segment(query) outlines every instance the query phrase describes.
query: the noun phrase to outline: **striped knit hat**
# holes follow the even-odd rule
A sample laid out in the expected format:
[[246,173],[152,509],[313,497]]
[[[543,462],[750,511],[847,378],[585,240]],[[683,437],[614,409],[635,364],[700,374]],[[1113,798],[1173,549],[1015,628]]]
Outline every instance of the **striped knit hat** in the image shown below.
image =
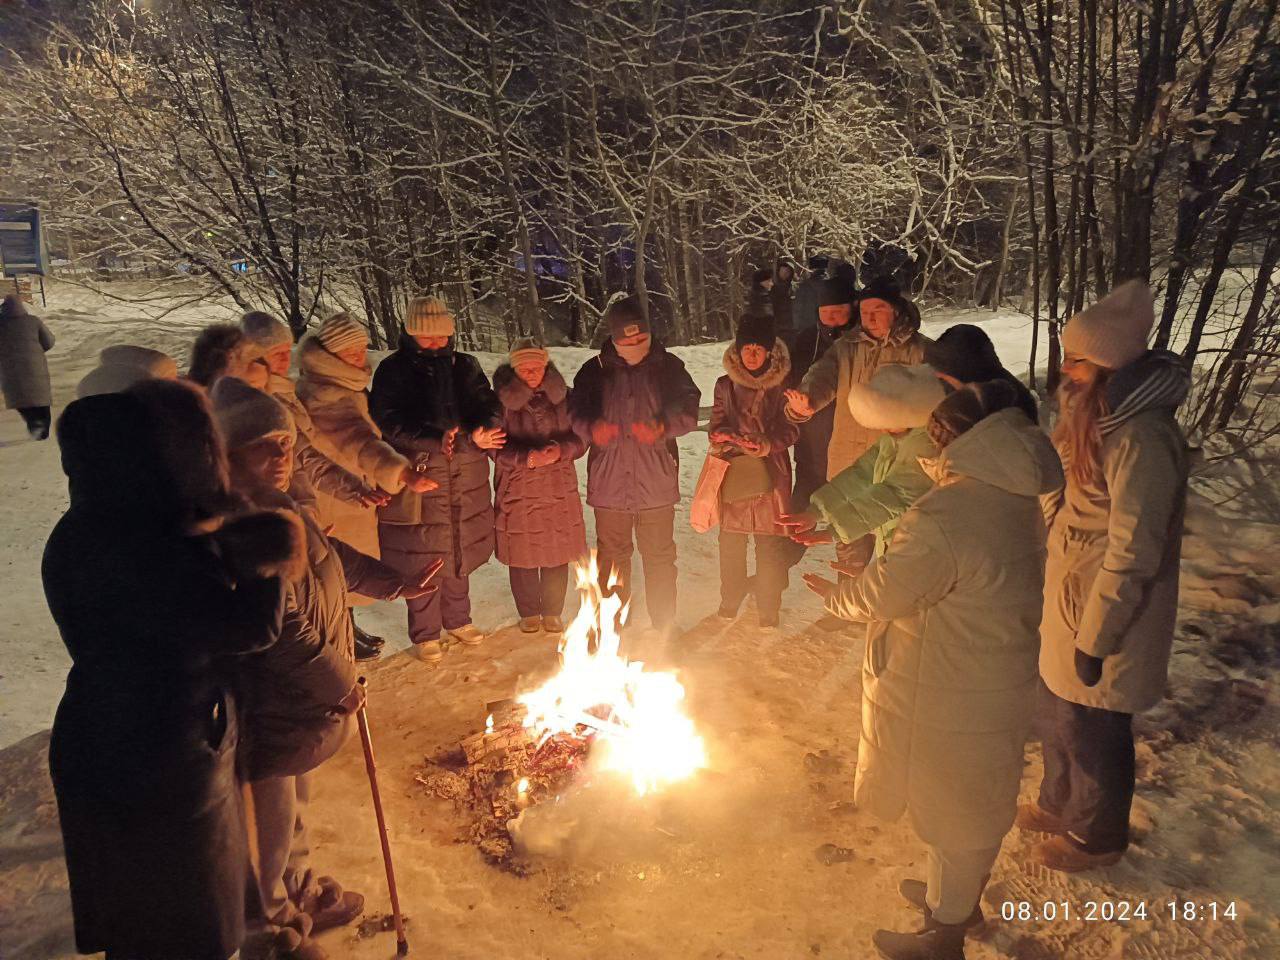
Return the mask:
[[1061,344],[1065,352],[1081,357],[1109,370],[1118,370],[1142,356],[1147,350],[1147,338],[1155,320],[1152,294],[1146,283],[1139,279],[1133,279],[1119,285],[1106,296],[1068,321],[1061,335]]
[[260,311],[249,311],[242,316],[240,325],[246,337],[258,345],[263,351],[268,351],[275,347],[286,344],[292,346],[293,342],[292,330],[286,324],[267,313]]
[[340,312],[326,319],[318,330],[317,337],[322,345],[331,353],[336,354],[344,350],[359,346],[367,345],[368,340],[366,330],[346,312]]
[[510,363],[513,368],[523,363],[539,362],[545,365],[549,359],[548,351],[533,338],[520,338],[512,346],[510,352]]
[[455,318],[442,299],[432,296],[421,296],[412,298],[409,303],[404,325],[405,332],[412,336],[442,336],[449,337],[455,334]]

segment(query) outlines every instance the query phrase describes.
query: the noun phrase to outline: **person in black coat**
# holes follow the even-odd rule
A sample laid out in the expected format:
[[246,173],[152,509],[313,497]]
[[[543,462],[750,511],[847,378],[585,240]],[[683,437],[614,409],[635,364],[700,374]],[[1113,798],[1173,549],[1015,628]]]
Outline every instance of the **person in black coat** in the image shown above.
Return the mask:
[[774,277],[772,271],[765,269],[760,269],[753,273],[746,304],[745,315],[754,318],[773,318],[773,306],[772,291],[774,284]]
[[818,306],[819,292],[827,280],[827,272],[830,261],[826,255],[814,255],[807,260],[809,275],[797,285],[792,306],[792,325],[797,334],[801,333],[818,324]]
[[285,581],[302,563],[301,531],[292,520],[272,512],[231,513],[239,507],[228,491],[226,457],[201,390],[179,382],[149,381],[117,393],[72,402],[57,425],[71,504],[48,539],[41,569],[48,605],[73,662],[53,726],[49,761],[65,848],[78,952],[130,960],[224,960],[242,947],[249,859],[236,762],[240,728],[234,680],[238,660],[275,642],[282,626]]
[[425,662],[436,663],[443,657],[442,628],[454,641],[473,646],[484,641],[484,634],[472,623],[468,576],[489,560],[495,547],[489,452],[505,445],[501,403],[475,357],[455,350],[453,316],[441,299],[420,296],[410,303],[399,348],[378,366],[370,391],[370,414],[388,442],[437,486],[422,494],[407,488],[379,511],[379,542],[383,559],[410,579],[435,559],[444,562],[437,581],[440,590],[408,602],[409,633],[415,654]]
[[777,336],[783,339],[789,348],[793,345],[795,333],[793,326],[793,302],[794,270],[791,264],[780,260],[775,269],[774,279],[770,294],[775,331]]
[[1035,423],[1039,422],[1038,402],[1027,386],[1004,368],[988,335],[980,327],[970,324],[956,324],[944,331],[937,339],[926,344],[924,358],[926,363],[934,369],[949,391],[957,390],[969,384],[976,384],[996,380],[1004,381],[1014,387],[1018,397],[1018,407]]
[[[846,282],[826,278],[814,287],[815,321],[798,332],[792,356],[792,367],[787,386],[795,389],[812,365],[820,359],[837,339],[852,328],[854,291]],[[810,496],[827,481],[827,454],[834,423],[836,407],[830,404],[800,425],[800,436],[795,446],[795,480],[791,503],[793,512],[800,512],[807,508]]]

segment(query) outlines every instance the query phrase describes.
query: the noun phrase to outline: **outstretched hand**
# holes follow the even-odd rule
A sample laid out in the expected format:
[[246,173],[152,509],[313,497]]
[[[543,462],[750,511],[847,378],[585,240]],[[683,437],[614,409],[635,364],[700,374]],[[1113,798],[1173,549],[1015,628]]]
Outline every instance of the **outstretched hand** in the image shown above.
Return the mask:
[[429,563],[415,575],[406,579],[400,595],[402,599],[417,599],[435,592],[439,586],[430,582],[439,573],[443,565],[443,559],[436,559]]
[[812,530],[795,533],[790,538],[795,542],[806,547],[834,543],[834,536],[830,528],[820,530]]
[[602,419],[593,423],[591,429],[591,437],[593,445],[600,447],[608,446],[616,440],[620,434],[620,426]]
[[632,435],[637,441],[649,445],[657,444],[665,434],[665,426],[659,421],[642,421],[631,424],[630,430]]
[[805,418],[813,417],[815,411],[808,395],[798,390],[791,389],[784,391],[788,406],[795,415]]
[[818,523],[818,518],[809,512],[781,513],[776,523],[786,529],[788,535],[794,537],[799,534],[806,533],[815,529]]
[[803,575],[803,580],[806,586],[813,592],[825,600],[829,599],[838,588],[838,584],[821,576],[816,574],[809,573]]
[[529,451],[527,455],[527,464],[529,468],[537,468],[554,464],[561,459],[560,447],[557,442],[553,442],[544,447]]
[[392,499],[391,494],[378,488],[363,486],[352,494],[350,501],[364,507],[380,507],[388,505]]
[[500,427],[487,428],[478,426],[471,434],[472,441],[480,450],[488,450],[499,449],[506,444],[506,431]]

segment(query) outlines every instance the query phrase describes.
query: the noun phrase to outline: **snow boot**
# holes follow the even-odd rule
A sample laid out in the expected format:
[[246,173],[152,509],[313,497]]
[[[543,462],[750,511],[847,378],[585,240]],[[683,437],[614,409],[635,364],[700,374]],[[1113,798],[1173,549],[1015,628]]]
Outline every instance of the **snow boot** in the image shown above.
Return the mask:
[[760,631],[766,633],[776,633],[779,628],[779,617],[776,615],[770,616],[762,614],[759,615],[758,626]]
[[470,646],[480,645],[485,639],[485,634],[483,633],[471,623],[456,628],[447,630],[447,633],[454,639],[460,643]]
[[1015,820],[1015,825],[1023,831],[1045,833],[1060,835],[1066,832],[1065,824],[1060,817],[1041,808],[1038,803],[1018,804]]
[[557,616],[542,616],[542,629],[549,634],[562,634],[565,630],[563,619]]
[[537,633],[541,629],[542,621],[540,617],[536,616],[519,618],[519,628],[522,633],[529,634]]
[[1039,844],[1030,851],[1029,859],[1050,869],[1065,873],[1074,873],[1113,866],[1120,861],[1124,855],[1124,850],[1105,853],[1091,853],[1080,848],[1065,836],[1055,836]]
[[414,656],[425,663],[436,664],[442,660],[444,655],[444,649],[439,639],[432,639],[423,641],[414,641],[411,647]]
[[312,919],[311,935],[313,936],[324,931],[349,924],[363,913],[365,902],[363,895],[350,891],[344,891],[333,877],[323,876],[318,879],[319,891],[312,897],[307,898],[301,906]]
[[915,933],[900,933],[878,929],[871,940],[881,956],[887,960],[965,960],[964,949],[965,929],[963,925],[932,924]]
[[[899,893],[905,900],[923,913],[927,925],[932,923],[932,912],[927,903],[927,884],[922,881],[911,879],[904,879],[899,885]],[[959,925],[966,930],[970,930],[982,924],[985,919],[979,903],[968,918]],[[989,876],[982,882],[984,887]]]

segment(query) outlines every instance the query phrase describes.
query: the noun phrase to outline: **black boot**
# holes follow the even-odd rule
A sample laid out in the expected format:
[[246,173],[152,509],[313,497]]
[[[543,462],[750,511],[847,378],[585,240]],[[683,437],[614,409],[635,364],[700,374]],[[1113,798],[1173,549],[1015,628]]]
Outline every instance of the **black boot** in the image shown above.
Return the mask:
[[[928,906],[926,898],[927,886],[925,882],[911,879],[905,879],[900,883],[899,888],[900,895],[923,913],[927,925],[932,923],[932,912]],[[968,918],[958,925],[968,930],[981,925],[985,919],[979,903]],[[983,887],[987,884],[984,878]]]
[[354,619],[353,613],[349,610],[355,641],[355,655],[357,661],[368,661],[377,659],[381,653],[385,642],[383,638],[369,634],[360,628]]
[[934,923],[915,933],[902,933],[880,930],[873,935],[872,941],[881,956],[887,960],[964,960],[965,925],[947,925]]

